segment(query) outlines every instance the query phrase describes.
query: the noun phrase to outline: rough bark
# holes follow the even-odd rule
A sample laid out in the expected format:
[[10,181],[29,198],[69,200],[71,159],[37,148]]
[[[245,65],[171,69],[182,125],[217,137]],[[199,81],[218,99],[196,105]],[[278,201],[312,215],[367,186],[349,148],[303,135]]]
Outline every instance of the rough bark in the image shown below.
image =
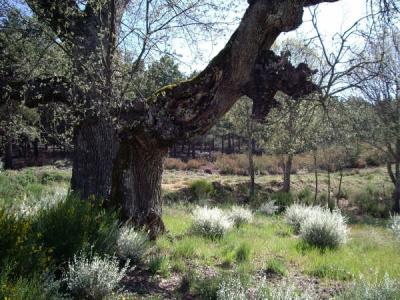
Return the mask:
[[394,203],[394,210],[396,213],[400,213],[400,178],[398,178],[398,179],[395,186],[395,190],[393,195]]
[[284,163],[283,185],[282,191],[287,193],[290,192],[291,184],[291,176],[292,166],[293,156],[294,155],[290,154],[287,156],[287,160]]
[[138,134],[133,137],[126,137],[121,144],[118,152],[116,162],[113,169],[113,181],[111,197],[111,204],[121,209],[122,219],[140,228],[144,228],[148,231],[151,238],[154,238],[165,230],[163,222],[161,218],[162,210],[161,183],[163,168],[163,160],[169,149],[158,146],[158,144],[147,137]]
[[4,161],[4,169],[12,169],[13,167],[13,152],[12,141],[9,139],[7,139],[7,142],[5,146]]
[[118,146],[118,139],[114,128],[109,122],[102,120],[95,119],[91,121],[87,120],[83,122],[75,129],[74,140],[73,168],[72,173],[71,186],[72,190],[80,194],[83,199],[87,199],[93,197],[100,199],[108,199],[111,189],[111,178],[113,162]]

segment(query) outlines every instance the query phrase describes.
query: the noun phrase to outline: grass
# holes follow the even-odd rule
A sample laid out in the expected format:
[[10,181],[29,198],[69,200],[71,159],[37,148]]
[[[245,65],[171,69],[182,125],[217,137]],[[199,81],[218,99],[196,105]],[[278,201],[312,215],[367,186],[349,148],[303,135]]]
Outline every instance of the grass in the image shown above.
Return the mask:
[[[292,234],[281,234],[281,232],[290,232],[290,228],[285,224],[280,216],[272,217],[256,215],[254,223],[245,225],[228,233],[220,240],[215,241],[197,236],[186,235],[190,224],[190,217],[183,208],[175,207],[166,207],[164,219],[167,228],[172,236],[172,242],[167,242],[164,236],[157,243],[168,253],[174,257],[189,261],[196,265],[207,265],[218,270],[235,269],[237,262],[233,253],[243,245],[251,245],[251,256],[246,258],[247,263],[251,265],[253,270],[260,270],[265,267],[265,263],[277,257],[299,271],[326,279],[332,279],[347,280],[351,277],[357,277],[361,273],[368,279],[374,279],[376,273],[381,279],[386,272],[390,277],[400,279],[400,257],[398,253],[400,246],[400,242],[394,239],[385,226],[360,224],[350,225],[350,241],[336,250],[322,250],[304,245],[299,238]],[[282,266],[277,266],[278,262],[273,262],[272,268],[284,270]]]

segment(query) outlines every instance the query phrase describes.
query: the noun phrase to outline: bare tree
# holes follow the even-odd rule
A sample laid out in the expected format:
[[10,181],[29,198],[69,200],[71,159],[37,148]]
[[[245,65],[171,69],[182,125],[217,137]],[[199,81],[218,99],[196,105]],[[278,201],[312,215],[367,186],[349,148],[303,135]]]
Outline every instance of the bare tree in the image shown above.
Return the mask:
[[359,104],[360,111],[354,123],[354,127],[360,134],[364,141],[370,144],[385,154],[388,173],[395,188],[393,196],[395,212],[400,212],[400,81],[399,77],[400,67],[400,29],[396,26],[387,26],[387,23],[383,23],[376,35],[368,40],[368,47],[364,54],[360,59],[367,59],[371,57],[377,62],[370,64],[359,70],[354,75],[354,80],[357,81],[359,77],[368,76],[372,78],[358,86],[362,94]]

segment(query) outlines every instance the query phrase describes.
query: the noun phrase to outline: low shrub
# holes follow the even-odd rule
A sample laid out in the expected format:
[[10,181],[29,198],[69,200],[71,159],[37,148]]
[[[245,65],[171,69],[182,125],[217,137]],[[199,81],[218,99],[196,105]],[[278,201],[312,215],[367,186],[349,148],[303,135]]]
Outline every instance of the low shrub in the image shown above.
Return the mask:
[[182,160],[174,158],[166,158],[164,161],[164,168],[167,170],[185,170],[186,168],[186,162],[185,164]]
[[285,212],[284,218],[286,223],[292,227],[295,233],[300,233],[300,229],[302,224],[307,217],[311,214],[313,210],[317,210],[321,209],[319,207],[315,207],[313,208],[298,204],[294,204],[287,208]]
[[219,288],[217,292],[217,299],[220,300],[244,300],[248,299],[249,293],[248,288],[244,287],[239,278],[231,278],[231,279],[224,281],[220,283]]
[[396,237],[400,239],[400,215],[392,215],[389,224],[389,229],[393,232]]
[[243,243],[236,249],[235,254],[235,260],[239,263],[246,262],[250,260],[251,254],[251,249],[250,245],[246,243]]
[[228,214],[229,217],[236,227],[239,227],[244,224],[251,223],[253,219],[253,214],[251,210],[243,207],[237,206],[232,206]]
[[361,277],[356,281],[341,295],[337,298],[345,300],[347,299],[358,300],[396,300],[400,299],[400,283],[398,280],[392,279],[386,274],[382,280],[376,280],[373,282],[369,282],[363,277]]
[[92,251],[99,253],[107,253],[108,245],[104,245],[104,240],[110,239],[115,231],[116,227],[117,218],[116,214],[104,211],[99,204],[95,204],[88,201],[83,201],[75,195],[69,195],[65,200],[60,202],[48,209],[39,211],[32,224],[32,230],[37,236],[38,243],[44,248],[52,250],[52,256],[56,264],[60,264],[73,258],[74,254],[80,251],[88,251],[93,247]]
[[297,195],[298,201],[306,205],[312,205],[314,202],[314,194],[310,189],[309,187],[306,187],[300,191]]
[[392,208],[392,192],[390,189],[380,188],[375,185],[369,184],[362,190],[357,191],[350,194],[350,201],[354,202],[360,211],[360,212],[364,214],[368,214],[375,217],[388,217]]
[[12,265],[12,271],[13,275],[18,276],[23,274],[28,275],[35,272],[45,271],[52,262],[52,259],[48,257],[49,253],[49,249],[44,247],[36,240],[37,236],[32,229],[32,219],[27,217],[18,217],[1,208],[0,209],[0,270],[5,270],[7,265]]
[[206,165],[207,163],[207,161],[198,159],[190,159],[186,164],[186,169],[189,170],[197,170],[201,168],[201,167]]
[[273,200],[269,201],[267,201],[262,204],[259,208],[259,212],[260,212],[265,215],[269,216],[273,215],[279,211],[279,206],[275,205],[275,201]]
[[221,210],[217,208],[197,207],[193,212],[193,216],[192,231],[195,233],[212,238],[221,238],[228,230],[232,228],[233,223],[227,215]]
[[60,282],[56,281],[52,278],[46,278],[38,273],[31,276],[13,278],[12,273],[12,266],[8,265],[1,269],[0,278],[0,299],[32,300],[63,299],[66,297],[59,292],[60,286]]
[[98,256],[88,257],[84,255],[74,256],[73,261],[69,263],[67,272],[64,276],[64,281],[66,282],[68,289],[72,295],[80,299],[86,298],[93,299],[102,299],[110,294],[115,290],[127,271],[127,266],[120,269],[118,260],[114,258],[108,257],[102,258]]
[[275,258],[273,258],[267,262],[265,268],[265,272],[268,274],[272,274],[282,276],[286,276],[288,272],[285,262],[283,260]]
[[338,211],[331,212],[327,209],[313,208],[310,214],[306,215],[300,226],[300,235],[305,242],[313,246],[321,248],[336,248],[347,241],[348,230],[345,217]]
[[212,184],[206,180],[202,179],[198,179],[190,183],[189,187],[193,194],[197,201],[198,200],[202,200],[206,199],[210,197],[214,194],[214,188]]
[[117,241],[117,253],[119,257],[125,260],[129,260],[134,263],[140,263],[145,255],[149,248],[149,240],[147,234],[137,231],[132,227],[126,225],[121,228]]
[[290,193],[282,192],[278,192],[271,195],[271,200],[275,201],[275,204],[279,206],[280,207],[280,211],[284,211],[287,207],[291,206],[295,201],[295,197],[289,192]]
[[266,299],[271,300],[300,300],[313,299],[306,291],[301,292],[296,289],[293,285],[286,281],[285,281],[273,286],[267,286],[265,279],[262,279],[260,283],[256,286],[251,288],[247,285],[243,284],[239,278],[231,278],[221,282],[218,289],[217,294],[217,300],[244,300],[249,299],[262,300]]
[[241,169],[238,163],[238,162],[233,155],[220,155],[216,157],[215,165],[219,170],[221,174],[242,175],[245,170]]

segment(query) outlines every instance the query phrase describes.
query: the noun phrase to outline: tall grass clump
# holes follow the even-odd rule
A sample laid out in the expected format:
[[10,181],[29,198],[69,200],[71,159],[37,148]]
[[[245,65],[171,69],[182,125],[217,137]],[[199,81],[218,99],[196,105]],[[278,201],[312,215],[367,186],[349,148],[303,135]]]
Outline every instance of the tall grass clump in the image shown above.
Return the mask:
[[386,274],[382,281],[376,280],[373,282],[369,282],[363,277],[361,277],[356,281],[338,298],[343,300],[347,299],[358,300],[396,300],[400,299],[400,283],[398,280],[392,279]]
[[226,232],[232,228],[233,224],[231,220],[228,215],[218,208],[197,207],[193,212],[192,232],[208,237],[213,238],[221,238]]
[[331,212],[327,209],[323,209],[317,208],[304,219],[300,227],[300,235],[305,242],[313,246],[324,248],[336,248],[347,241],[348,230],[345,217],[338,211]]
[[400,239],[400,215],[392,215],[389,224],[389,229],[393,232],[396,237]]
[[141,232],[135,231],[133,227],[127,226],[123,226],[120,231],[117,241],[117,252],[119,257],[125,260],[129,260],[135,263],[141,262],[144,256],[149,248],[149,241],[148,237],[145,233]]
[[72,295],[80,299],[102,299],[109,295],[115,290],[127,271],[127,267],[119,268],[119,263],[117,259],[109,257],[102,258],[98,256],[88,257],[84,255],[74,256],[73,261],[69,263],[67,272],[64,277],[67,286]]
[[239,227],[244,224],[251,223],[253,219],[253,214],[251,210],[240,206],[232,206],[228,214],[229,217],[236,227]]

